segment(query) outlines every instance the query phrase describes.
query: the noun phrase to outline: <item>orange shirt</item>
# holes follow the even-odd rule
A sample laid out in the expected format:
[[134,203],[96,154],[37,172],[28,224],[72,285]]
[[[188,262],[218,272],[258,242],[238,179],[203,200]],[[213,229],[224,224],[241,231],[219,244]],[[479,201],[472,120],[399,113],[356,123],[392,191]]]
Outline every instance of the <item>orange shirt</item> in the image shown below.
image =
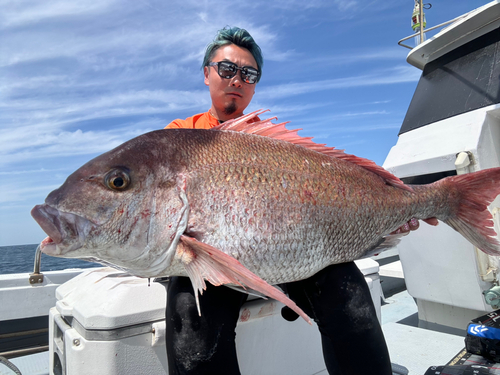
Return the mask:
[[[165,129],[170,128],[179,128],[202,129],[210,129],[216,126],[220,125],[219,121],[207,111],[208,112],[197,114],[184,120],[180,119],[176,119],[166,126]],[[260,121],[260,118],[256,116],[249,122],[256,122]]]
[[219,125],[218,121],[215,117],[210,114],[210,110],[208,112],[197,114],[184,120],[176,119],[169,124],[164,128],[182,128],[203,129],[209,129]]

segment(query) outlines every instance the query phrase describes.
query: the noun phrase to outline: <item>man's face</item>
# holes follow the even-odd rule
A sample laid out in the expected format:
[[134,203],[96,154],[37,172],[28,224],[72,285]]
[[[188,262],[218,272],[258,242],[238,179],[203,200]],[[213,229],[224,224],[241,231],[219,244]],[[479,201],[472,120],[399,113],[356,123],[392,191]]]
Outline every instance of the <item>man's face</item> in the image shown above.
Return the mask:
[[[205,83],[209,88],[212,101],[212,110],[213,114],[217,115],[219,120],[223,121],[241,116],[252,99],[255,92],[255,84],[250,84],[246,83],[242,80],[240,71],[233,77],[229,79],[220,77],[217,71],[217,66],[204,67]],[[211,62],[229,61],[235,64],[239,67],[249,66],[257,69],[257,64],[253,56],[247,49],[239,47],[233,44],[228,44],[217,49]]]

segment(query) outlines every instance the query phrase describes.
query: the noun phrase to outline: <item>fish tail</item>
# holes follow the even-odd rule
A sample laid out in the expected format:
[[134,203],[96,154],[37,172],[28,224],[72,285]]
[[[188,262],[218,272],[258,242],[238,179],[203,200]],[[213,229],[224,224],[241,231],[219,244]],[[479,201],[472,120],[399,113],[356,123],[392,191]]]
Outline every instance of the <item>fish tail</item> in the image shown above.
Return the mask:
[[477,172],[454,176],[446,178],[435,183],[446,190],[451,198],[459,204],[449,205],[454,207],[446,218],[436,216],[461,234],[474,245],[487,254],[496,256],[500,256],[500,243],[497,238],[497,234],[494,228],[494,223],[493,218],[488,209],[488,205],[500,194],[500,168],[493,168]]

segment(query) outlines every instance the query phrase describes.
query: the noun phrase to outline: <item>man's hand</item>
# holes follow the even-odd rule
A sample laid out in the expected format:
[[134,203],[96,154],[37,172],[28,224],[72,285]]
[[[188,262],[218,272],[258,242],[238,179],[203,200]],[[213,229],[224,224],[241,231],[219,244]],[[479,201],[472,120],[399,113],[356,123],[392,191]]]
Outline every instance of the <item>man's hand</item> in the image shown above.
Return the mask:
[[[411,220],[390,234],[410,233],[408,232],[416,230],[419,228],[419,223],[418,219],[412,218]],[[427,219],[423,219],[423,221],[430,225],[437,226],[439,222],[436,218],[429,218]]]
[[408,233],[419,228],[419,222],[417,219],[413,218],[412,219],[402,226],[395,231],[390,234],[393,234]]

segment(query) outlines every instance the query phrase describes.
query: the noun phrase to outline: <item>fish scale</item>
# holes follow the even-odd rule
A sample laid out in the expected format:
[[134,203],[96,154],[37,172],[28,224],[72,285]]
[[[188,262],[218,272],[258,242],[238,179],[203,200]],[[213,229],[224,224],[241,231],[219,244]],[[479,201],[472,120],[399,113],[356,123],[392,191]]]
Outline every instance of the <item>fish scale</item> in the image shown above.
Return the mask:
[[[205,218],[204,226],[218,229],[196,236],[198,240],[216,247],[232,255],[238,248],[234,257],[265,280],[272,283],[289,281],[310,276],[325,266],[323,252],[331,257],[330,263],[354,260],[378,240],[374,235],[358,237],[350,235],[373,223],[368,213],[379,211],[378,200],[369,194],[352,194],[353,188],[345,188],[342,178],[351,184],[368,173],[361,169],[357,174],[344,166],[335,168],[337,163],[348,164],[341,161],[325,161],[326,157],[303,149],[305,155],[299,154],[290,160],[288,150],[273,145],[265,149],[227,142],[233,146],[222,160],[215,160],[209,156],[197,158],[195,167],[190,171],[187,191],[191,214],[198,219],[210,211],[210,216]],[[379,226],[378,231],[385,234],[411,218],[410,213],[402,214],[397,223],[386,224]],[[227,240],[246,236],[262,239],[257,247],[251,248],[238,240]],[[371,185],[401,194],[409,194],[385,184],[378,178]],[[246,220],[242,223],[238,218],[247,219],[250,211],[268,214],[256,216],[253,226]],[[303,235],[301,245],[291,246],[291,240],[299,234]],[[245,157],[233,155],[239,149],[245,150]],[[262,255],[263,262],[255,262],[255,253]],[[337,194],[331,194],[331,187],[340,186]],[[299,166],[306,168],[305,173],[293,170]],[[220,226],[219,216],[225,216],[224,226]],[[212,191],[211,198],[205,199],[205,191]],[[196,233],[202,232],[195,227],[189,228]],[[214,191],[214,187],[222,187],[220,192]],[[214,206],[213,200],[221,202]],[[351,202],[345,202],[350,195]],[[275,227],[276,223],[286,224]],[[206,161],[207,165],[202,165],[202,160]]]

